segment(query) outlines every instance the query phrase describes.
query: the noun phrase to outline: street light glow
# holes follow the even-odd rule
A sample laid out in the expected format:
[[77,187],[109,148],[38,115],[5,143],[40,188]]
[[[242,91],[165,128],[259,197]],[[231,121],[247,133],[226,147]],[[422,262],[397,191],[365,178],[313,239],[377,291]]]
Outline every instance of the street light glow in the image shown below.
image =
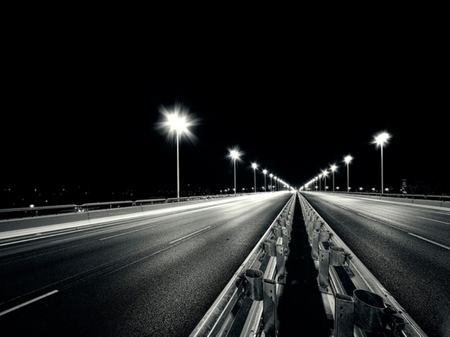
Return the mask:
[[374,140],[373,143],[378,147],[380,147],[381,151],[381,194],[382,194],[384,189],[384,185],[383,158],[383,150],[384,144],[388,143],[388,140],[392,137],[386,132],[382,132],[374,136]]
[[157,124],[157,128],[164,129],[167,133],[169,139],[175,136],[177,140],[184,135],[191,141],[195,140],[196,136],[191,132],[190,128],[198,124],[198,120],[193,118],[189,113],[189,108],[188,108],[180,103],[177,103],[172,106],[167,107],[163,106],[159,106],[159,112],[163,115],[164,119]]
[[186,134],[190,140],[194,140],[195,136],[189,129],[189,127],[195,125],[196,121],[192,119],[189,115],[189,109],[180,103],[177,103],[172,106],[167,108],[161,105],[159,111],[165,118],[161,123],[160,121],[157,125],[158,128],[166,129],[170,138],[175,134],[177,153],[177,198],[180,199],[180,174],[179,151],[179,142],[182,135]]
[[236,161],[239,160],[241,155],[244,154],[236,147],[232,149],[228,149],[229,151],[229,157],[233,160],[234,168],[234,186],[235,196],[237,192],[236,185]]
[[374,136],[374,139],[373,144],[376,144],[377,146],[381,146],[381,147],[388,143],[388,141],[391,137],[391,135],[386,132],[382,132]]

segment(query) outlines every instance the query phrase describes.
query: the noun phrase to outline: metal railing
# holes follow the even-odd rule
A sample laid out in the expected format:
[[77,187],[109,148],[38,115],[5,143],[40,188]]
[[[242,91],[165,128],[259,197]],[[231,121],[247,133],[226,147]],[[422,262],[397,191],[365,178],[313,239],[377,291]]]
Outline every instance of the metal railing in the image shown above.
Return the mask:
[[301,194],[299,197],[309,241],[311,245],[312,257],[318,271],[318,287],[328,302],[334,322],[334,337],[360,336],[365,337],[374,334],[386,336],[422,337],[427,336],[400,305],[351,251]]
[[277,336],[278,327],[277,310],[279,296],[281,295],[286,276],[285,269],[285,262],[289,252],[289,244],[296,198],[294,193],[282,210],[246,259],[241,265],[218,297],[192,332],[189,337],[232,337],[262,336],[273,337]]

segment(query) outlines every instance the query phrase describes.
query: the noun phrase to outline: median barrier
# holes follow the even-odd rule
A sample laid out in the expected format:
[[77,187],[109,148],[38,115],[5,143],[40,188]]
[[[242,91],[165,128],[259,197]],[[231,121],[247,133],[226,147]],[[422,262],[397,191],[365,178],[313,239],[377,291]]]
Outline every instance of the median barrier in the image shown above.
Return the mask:
[[301,209],[311,246],[313,258],[318,272],[317,283],[323,299],[324,308],[328,311],[328,315],[333,318],[333,337],[352,337],[356,336],[367,337],[376,335],[387,336],[422,337],[427,336],[400,305],[379,282],[319,215],[303,196],[299,194]]
[[284,283],[286,278],[285,265],[289,252],[288,246],[292,225],[293,213],[295,205],[296,195],[293,195],[245,260],[241,265],[190,335],[190,337],[210,337],[259,336],[274,337],[278,335],[279,323],[277,317],[278,300],[282,293]]

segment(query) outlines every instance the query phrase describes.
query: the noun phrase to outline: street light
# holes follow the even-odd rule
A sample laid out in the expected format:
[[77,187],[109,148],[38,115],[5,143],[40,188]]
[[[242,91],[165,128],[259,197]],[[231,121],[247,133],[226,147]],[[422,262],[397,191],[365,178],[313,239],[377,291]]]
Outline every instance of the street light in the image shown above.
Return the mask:
[[324,191],[326,192],[327,187],[326,184],[326,178],[329,172],[328,173],[327,169],[326,169],[322,171],[322,174],[324,178]]
[[236,160],[239,160],[241,155],[242,155],[242,152],[241,152],[236,148],[234,149],[229,150],[229,157],[233,160],[234,164],[234,186],[235,196],[237,192],[236,185]]
[[335,181],[334,172],[336,171],[337,167],[334,163],[333,165],[331,165],[330,169],[331,169],[333,176],[333,193],[335,190]]
[[388,141],[391,137],[391,135],[386,132],[382,132],[374,136],[374,140],[373,143],[376,144],[377,148],[379,145],[381,149],[381,194],[383,194],[384,188],[383,166],[383,148],[384,144],[388,142]]
[[349,192],[349,164],[353,159],[353,157],[349,155],[347,155],[344,159],[345,164],[346,162],[347,168],[347,192]]
[[256,171],[257,165],[256,163],[252,163],[252,166],[254,170],[254,191],[256,194]]
[[171,136],[174,134],[176,135],[177,159],[177,198],[180,199],[180,182],[179,153],[179,142],[182,135],[185,134],[191,139],[195,138],[194,134],[188,128],[196,124],[196,120],[191,119],[189,115],[189,109],[178,103],[173,106],[169,108],[162,106],[159,109],[160,113],[165,116],[165,120],[159,123],[158,122],[158,127],[168,130],[168,135]]
[[264,192],[266,192],[266,180],[267,170],[265,169],[263,170],[264,178]]
[[271,192],[273,192],[273,184],[272,177],[273,179],[273,175],[271,172],[270,176],[271,180]]

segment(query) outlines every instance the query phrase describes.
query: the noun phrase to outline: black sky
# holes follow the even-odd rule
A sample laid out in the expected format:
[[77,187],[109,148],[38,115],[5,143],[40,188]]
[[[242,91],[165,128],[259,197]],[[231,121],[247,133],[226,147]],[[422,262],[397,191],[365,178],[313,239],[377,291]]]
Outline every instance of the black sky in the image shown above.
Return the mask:
[[[182,43],[153,44],[144,55],[127,43],[126,51],[97,43],[92,38],[87,41],[59,40],[56,48],[54,39],[44,42],[31,35],[23,44],[28,47],[11,51],[3,80],[2,165],[1,188],[44,186],[88,185],[106,189],[131,188],[151,197],[158,189],[174,190],[176,186],[176,148],[154,128],[161,116],[157,110],[160,105],[169,106],[181,101],[202,122],[192,130],[198,138],[194,144],[183,140],[180,149],[181,189],[208,188],[212,190],[233,187],[232,165],[227,157],[227,149],[236,145],[245,153],[238,167],[238,187],[253,187],[253,172],[249,165],[254,161],[297,188],[334,163],[340,166],[336,179],[336,185],[345,186],[345,168],[341,160],[349,153],[355,158],[350,167],[352,186],[378,187],[380,183],[380,150],[370,143],[375,133],[385,130],[392,134],[391,142],[385,149],[385,184],[399,190],[401,179],[442,181],[448,184],[448,92],[445,87],[448,76],[445,49],[438,41],[414,32],[397,31],[387,38],[371,31],[370,35],[330,36],[312,42],[305,33],[283,35],[281,29],[268,35],[269,30],[229,36],[225,33],[193,44],[191,36],[179,37]],[[261,172],[257,184],[264,184]]]

